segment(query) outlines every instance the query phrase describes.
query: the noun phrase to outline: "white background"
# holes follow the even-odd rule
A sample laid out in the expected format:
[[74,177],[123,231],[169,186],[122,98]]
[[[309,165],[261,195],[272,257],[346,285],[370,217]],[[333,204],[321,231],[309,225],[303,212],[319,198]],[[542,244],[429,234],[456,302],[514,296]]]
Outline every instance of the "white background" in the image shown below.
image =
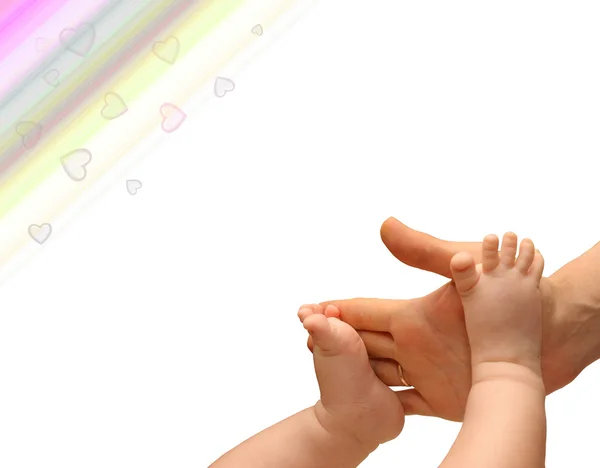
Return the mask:
[[[201,467],[260,430],[316,402],[318,390],[297,309],[302,303],[358,296],[409,298],[425,294],[444,283],[444,279],[403,266],[388,253],[379,238],[379,225],[392,214],[410,226],[447,239],[472,240],[508,230],[533,238],[546,257],[546,275],[592,246],[599,237],[597,172],[600,114],[598,2],[348,1],[320,0],[285,34],[274,40],[267,29],[261,39],[273,43],[236,76],[237,90],[198,112],[104,194],[85,207],[71,223],[55,229],[51,238],[3,289],[0,316],[0,466],[8,468],[42,466],[81,467]],[[598,466],[597,424],[599,416],[600,366],[592,365],[573,384],[548,398],[548,467]],[[440,463],[459,431],[459,424],[410,416],[401,437],[377,450],[362,466],[433,467]],[[145,185],[135,197],[126,193],[124,178],[139,178]]]

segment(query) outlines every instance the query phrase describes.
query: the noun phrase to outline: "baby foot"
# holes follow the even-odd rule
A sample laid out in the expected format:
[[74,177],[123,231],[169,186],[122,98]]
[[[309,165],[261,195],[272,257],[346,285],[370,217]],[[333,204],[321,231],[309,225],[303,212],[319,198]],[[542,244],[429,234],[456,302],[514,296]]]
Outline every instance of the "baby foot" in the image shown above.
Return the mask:
[[370,365],[365,345],[356,331],[349,325],[339,320],[340,312],[335,306],[330,305],[324,310],[318,306],[301,308],[298,315],[304,326],[313,339],[313,353],[315,370],[321,393],[320,402],[316,405],[317,415],[323,426],[331,432],[339,432],[350,436],[366,444],[375,443],[380,444],[393,439],[401,432],[404,424],[404,411],[394,391],[380,381],[375,375]]
[[494,235],[485,236],[482,246],[482,263],[476,266],[472,256],[467,253],[458,253],[451,260],[452,275],[463,304],[466,326],[471,348],[473,366],[483,362],[507,362],[524,365],[537,373],[541,372],[540,366],[542,327],[541,296],[539,285],[542,275],[544,263],[541,254],[535,250],[533,242],[527,238],[521,242],[518,259],[514,260],[517,250],[517,236],[510,232],[504,235],[500,255],[498,251],[498,238]]

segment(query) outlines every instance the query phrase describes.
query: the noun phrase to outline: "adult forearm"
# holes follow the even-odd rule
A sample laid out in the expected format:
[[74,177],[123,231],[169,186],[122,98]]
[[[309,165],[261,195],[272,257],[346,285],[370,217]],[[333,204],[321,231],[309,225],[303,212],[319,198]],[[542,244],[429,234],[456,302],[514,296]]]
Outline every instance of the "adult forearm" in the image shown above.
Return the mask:
[[333,466],[343,468],[356,468],[376,447],[367,448],[352,440],[336,435],[325,429],[319,421],[315,406],[304,410],[268,428],[239,445],[213,463],[209,468],[329,468]]
[[[555,309],[552,326],[561,332],[555,334],[555,343],[547,343],[557,350],[558,356],[548,356],[546,366],[551,368],[553,361],[567,367],[571,375],[564,375],[564,382],[557,382],[556,387],[559,388],[567,384],[589,365],[600,358],[600,244],[599,242],[581,256],[573,260],[551,275],[548,282],[554,290]],[[556,370],[555,374],[565,373],[565,368]],[[550,388],[550,392],[556,389]]]

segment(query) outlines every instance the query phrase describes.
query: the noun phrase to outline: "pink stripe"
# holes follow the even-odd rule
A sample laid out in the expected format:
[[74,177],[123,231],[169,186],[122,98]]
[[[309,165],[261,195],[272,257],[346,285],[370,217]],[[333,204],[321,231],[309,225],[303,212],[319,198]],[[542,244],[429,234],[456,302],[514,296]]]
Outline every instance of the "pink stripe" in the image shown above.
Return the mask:
[[22,0],[17,4],[1,19],[0,26],[0,32],[2,32],[8,28],[10,24],[14,22],[26,12],[34,5],[40,1],[38,0]]
[[[0,61],[0,98],[13,86],[35,70],[43,56],[50,54],[58,47],[60,33],[66,27],[75,27],[82,22],[91,20],[110,0],[71,0],[65,5],[52,15],[23,42],[8,52],[10,53]],[[46,49],[39,49],[37,42],[38,38],[44,41]]]
[[0,24],[0,32],[4,31],[5,29],[28,9],[39,0],[22,0],[15,5],[1,19]]
[[13,11],[17,9],[22,4],[24,0],[5,0],[0,3],[0,24],[3,24],[6,18],[13,13]]
[[17,9],[0,24],[0,61],[4,59],[14,49],[22,43],[28,36],[42,25],[49,18],[66,4],[68,0],[27,0],[22,2],[21,6]]
[[[149,44],[178,17],[184,13],[192,4],[185,2],[180,2],[161,22],[152,26],[138,42],[132,42],[130,47],[121,49],[123,53],[118,60],[108,64],[100,73],[88,79],[84,86],[74,90],[70,100],[64,106],[60,106],[48,115],[48,119],[44,124],[44,135],[48,135],[60,123],[73,116],[76,110],[82,107],[101,87],[102,81],[116,75],[119,70],[129,65],[131,60],[148,48]],[[24,154],[27,150],[23,145],[13,154],[0,160],[0,183],[4,183],[7,174],[11,168]]]

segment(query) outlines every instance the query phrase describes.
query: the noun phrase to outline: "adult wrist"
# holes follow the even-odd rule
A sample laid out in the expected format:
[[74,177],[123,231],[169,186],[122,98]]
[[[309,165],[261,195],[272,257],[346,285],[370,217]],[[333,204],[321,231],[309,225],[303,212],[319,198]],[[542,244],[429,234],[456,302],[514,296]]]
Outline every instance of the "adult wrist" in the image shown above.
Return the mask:
[[562,269],[547,278],[543,278],[540,287],[544,286],[543,292],[545,304],[544,310],[550,310],[544,317],[545,322],[544,326],[550,329],[544,333],[543,359],[542,363],[547,392],[551,393],[563,387],[572,381],[588,366],[600,358],[600,300],[573,283],[568,274],[562,274]]

